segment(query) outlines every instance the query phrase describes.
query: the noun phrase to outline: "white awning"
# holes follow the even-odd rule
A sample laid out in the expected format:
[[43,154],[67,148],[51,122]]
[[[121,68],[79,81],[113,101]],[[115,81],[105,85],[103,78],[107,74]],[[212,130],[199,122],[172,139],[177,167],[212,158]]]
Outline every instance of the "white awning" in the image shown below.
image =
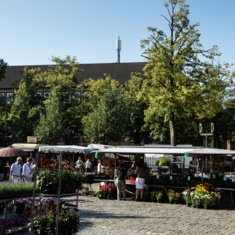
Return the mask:
[[87,147],[99,150],[104,149],[111,148],[115,148],[115,146],[108,145],[96,144],[89,144]]
[[92,148],[79,146],[73,145],[64,145],[60,146],[40,146],[39,148],[39,152],[40,152],[49,153],[47,152],[56,153],[89,153],[93,151],[94,149]]
[[12,147],[24,150],[25,151],[31,151],[38,150],[40,146],[45,146],[45,144],[38,144],[22,143],[14,143],[16,144],[12,144]]
[[97,152],[102,153],[131,154],[160,154],[179,155],[184,155],[185,153],[203,155],[235,155],[235,151],[233,150],[218,149],[210,148],[179,148],[175,147],[165,148],[153,148],[147,147],[149,148],[143,147],[117,147],[115,148],[111,148],[98,150]]

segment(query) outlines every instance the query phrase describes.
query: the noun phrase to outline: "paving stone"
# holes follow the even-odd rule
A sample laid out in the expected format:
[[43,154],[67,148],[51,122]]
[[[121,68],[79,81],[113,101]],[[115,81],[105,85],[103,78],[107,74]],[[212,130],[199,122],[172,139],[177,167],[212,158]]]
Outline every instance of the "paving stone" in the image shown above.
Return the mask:
[[[179,204],[156,203],[128,201],[106,200],[102,200],[92,196],[81,196],[79,199],[80,231],[75,235],[157,235],[222,235],[231,235],[235,233],[235,218],[234,207],[221,208],[217,210],[212,210],[198,209]],[[20,233],[14,233],[14,235],[29,235],[30,233],[26,229]]]

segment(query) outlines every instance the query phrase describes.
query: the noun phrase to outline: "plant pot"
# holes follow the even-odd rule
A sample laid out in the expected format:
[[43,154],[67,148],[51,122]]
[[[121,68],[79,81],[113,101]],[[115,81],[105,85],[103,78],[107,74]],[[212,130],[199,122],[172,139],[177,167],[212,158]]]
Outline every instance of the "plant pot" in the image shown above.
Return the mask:
[[206,209],[210,209],[210,206],[208,205],[204,205],[205,210]]
[[186,202],[186,206],[189,207],[193,204],[189,202]]

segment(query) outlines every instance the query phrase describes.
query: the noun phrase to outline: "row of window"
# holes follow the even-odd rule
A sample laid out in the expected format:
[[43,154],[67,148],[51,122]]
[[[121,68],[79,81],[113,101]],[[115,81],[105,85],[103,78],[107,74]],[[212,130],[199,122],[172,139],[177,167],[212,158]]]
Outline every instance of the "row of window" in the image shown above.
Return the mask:
[[[12,92],[8,92],[6,93],[2,92],[1,91],[0,96],[5,97],[6,97],[7,104],[11,104],[9,103],[13,102],[14,93]],[[38,96],[42,96],[46,99],[50,98],[51,92],[37,92],[36,95]],[[68,92],[66,92],[64,93],[65,97],[65,101],[66,103],[70,102],[71,96]],[[79,92],[76,92],[76,96],[80,103],[81,97],[81,92],[77,91]],[[86,91],[84,91],[83,94],[84,95],[88,92]]]

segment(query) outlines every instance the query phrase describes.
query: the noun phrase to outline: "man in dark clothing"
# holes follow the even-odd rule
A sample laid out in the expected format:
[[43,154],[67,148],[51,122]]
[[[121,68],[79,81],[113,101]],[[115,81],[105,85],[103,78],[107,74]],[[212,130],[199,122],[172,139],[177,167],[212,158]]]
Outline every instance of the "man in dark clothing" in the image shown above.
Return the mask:
[[119,168],[117,172],[118,183],[117,186],[117,199],[120,200],[121,198],[121,190],[122,192],[124,201],[125,199],[126,201],[126,179],[127,171],[125,165],[122,163]]

